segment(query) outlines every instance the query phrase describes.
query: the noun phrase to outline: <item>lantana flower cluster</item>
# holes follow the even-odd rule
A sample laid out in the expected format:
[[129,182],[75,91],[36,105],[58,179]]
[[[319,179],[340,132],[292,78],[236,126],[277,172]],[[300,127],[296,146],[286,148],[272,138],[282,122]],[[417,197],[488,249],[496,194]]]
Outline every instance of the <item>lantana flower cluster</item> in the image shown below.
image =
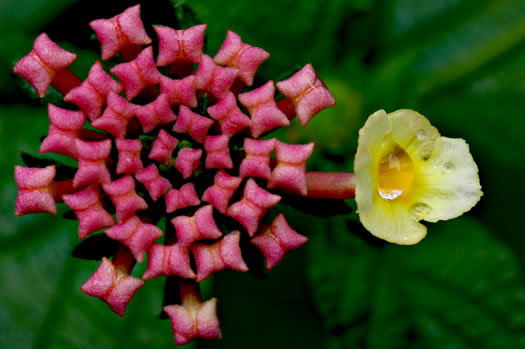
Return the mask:
[[[154,57],[152,43],[140,18],[140,6],[136,5],[111,18],[94,20],[90,24],[102,46],[102,61],[118,56],[123,61],[108,70],[99,60],[95,62],[83,81],[69,70],[77,55],[61,48],[44,33],[37,38],[32,51],[15,65],[14,71],[32,85],[41,98],[51,86],[63,94],[64,106],[48,104],[49,130],[40,147],[40,153],[58,153],[76,160],[79,165],[71,179],[56,180],[58,168],[53,165],[42,168],[15,167],[15,180],[18,186],[15,215],[41,212],[56,214],[56,204],[62,202],[72,210],[78,221],[78,235],[81,240],[101,230],[121,246],[114,256],[103,257],[98,268],[82,287],[82,291],[107,303],[116,314],[123,316],[132,297],[145,284],[144,280],[165,276],[178,278],[181,304],[165,305],[164,310],[171,320],[176,344],[184,344],[196,338],[217,339],[221,334],[216,314],[216,298],[201,302],[198,284],[214,273],[227,269],[247,271],[240,242],[245,240],[257,247],[265,258],[268,270],[275,267],[289,250],[296,249],[308,240],[291,227],[282,213],[271,219],[266,212],[280,202],[282,193],[303,196],[344,196],[353,195],[353,174],[332,177],[351,185],[330,194],[322,174],[306,172],[306,163],[314,149],[314,144],[288,144],[267,136],[273,129],[288,126],[294,116],[304,127],[318,111],[335,104],[334,99],[309,63],[288,79],[276,83],[269,81],[258,87],[252,87],[256,70],[270,55],[263,49],[244,43],[236,33],[229,31],[219,51],[212,58],[202,52],[206,25],[198,25],[182,30],[161,26],[154,27],[158,41],[158,55]],[[147,263],[146,272],[139,278],[130,274],[136,262]],[[276,102],[276,87],[285,97]],[[165,230],[160,224],[164,219],[168,225]]]

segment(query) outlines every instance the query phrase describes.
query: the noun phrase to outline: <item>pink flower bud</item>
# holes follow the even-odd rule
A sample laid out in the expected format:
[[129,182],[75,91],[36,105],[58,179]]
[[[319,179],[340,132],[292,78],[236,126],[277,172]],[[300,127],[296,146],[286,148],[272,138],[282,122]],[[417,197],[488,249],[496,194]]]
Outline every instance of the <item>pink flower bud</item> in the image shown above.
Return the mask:
[[164,76],[161,77],[161,85],[160,92],[164,94],[168,97],[168,101],[170,105],[181,104],[185,105],[192,108],[196,108],[198,106],[198,102],[196,97],[195,84],[195,77],[191,75],[179,80],[174,80]]
[[208,112],[211,117],[219,122],[221,126],[221,132],[230,137],[237,133],[243,129],[248,127],[251,125],[251,121],[249,117],[242,113],[237,105],[235,97],[231,91],[226,96],[217,103],[207,109]]
[[62,196],[65,203],[68,206],[73,210],[79,222],[79,226],[78,230],[79,236],[82,239],[92,233],[101,229],[113,226],[115,222],[112,216],[104,209],[100,200],[102,196],[99,187],[95,185],[92,185],[76,193]]
[[101,184],[111,182],[111,176],[106,166],[106,162],[109,157],[111,149],[111,140],[107,140],[96,142],[88,142],[77,139],[75,142],[75,147],[78,154],[78,169],[73,179],[73,183],[74,187],[86,186],[93,184]]
[[142,143],[138,140],[120,139],[116,139],[116,146],[119,152],[118,158],[119,158],[117,165],[116,172],[118,174],[134,174],[138,172],[143,170],[143,166],[142,162],[140,158],[140,153],[142,149]]
[[250,113],[252,122],[251,127],[251,133],[253,138],[257,138],[261,135],[281,126],[288,126],[290,122],[284,113],[278,108],[274,99],[274,95],[275,89],[272,81],[268,81],[266,84],[250,92],[239,94],[238,98],[241,104],[242,104],[247,108]]
[[161,276],[165,276],[176,275],[182,278],[195,278],[196,276],[190,266],[189,249],[186,247],[181,247],[180,242],[173,245],[164,245],[153,243],[148,250],[148,261],[147,268],[142,277],[144,279],[152,279]]
[[14,174],[15,180],[18,187],[18,193],[15,205],[15,215],[18,216],[31,213],[45,212],[53,214],[56,214],[56,206],[53,194],[53,180],[56,174],[55,166],[52,165],[45,168],[27,168],[16,165]]
[[295,107],[295,111],[300,122],[304,127],[308,123],[315,114],[328,107],[335,105],[335,100],[320,78],[318,77],[311,64],[308,64],[288,79],[277,83],[278,89],[292,102]]
[[129,102],[125,99],[114,92],[112,90],[107,97],[108,106],[104,111],[101,117],[92,122],[92,126],[101,130],[103,130],[109,133],[118,139],[125,138],[129,120],[134,116],[137,106]]
[[189,178],[201,165],[200,159],[202,155],[202,149],[195,150],[197,149],[182,148],[178,153],[177,157],[175,161],[175,167],[182,175],[184,179]]
[[96,297],[107,303],[111,310],[121,317],[125,314],[127,306],[136,291],[144,285],[144,281],[138,278],[131,276],[115,266],[109,259],[103,257],[100,266],[84,284],[81,289],[85,293],[91,296]]
[[213,209],[211,205],[207,205],[200,208],[196,211],[194,215],[190,217],[186,216],[178,216],[172,219],[171,221],[176,230],[178,242],[182,247],[187,247],[195,241],[203,239],[216,239],[223,235],[216,225],[213,216]]
[[278,188],[284,191],[305,196],[308,192],[305,168],[307,159],[311,156],[314,147],[314,143],[310,143],[305,145],[291,145],[277,141],[275,155],[276,153],[277,164],[272,172],[272,176],[268,184],[268,188]]
[[176,147],[178,143],[178,140],[163,129],[161,129],[156,139],[153,144],[152,149],[148,157],[151,159],[156,160],[161,163],[167,164],[169,159],[170,159],[173,151]]
[[99,117],[106,102],[109,91],[118,94],[122,91],[122,85],[116,81],[108,74],[104,71],[99,61],[96,61],[90,70],[87,79],[79,86],[74,88],[65,95],[64,100],[74,103],[76,105],[85,112],[91,121],[95,120]]
[[109,183],[103,184],[103,189],[110,197],[116,209],[116,214],[118,222],[123,222],[135,213],[135,212],[147,209],[148,206],[144,199],[137,194],[135,190],[135,183],[133,177],[128,175]]
[[182,305],[170,305],[163,308],[170,318],[174,336],[175,344],[182,345],[189,343],[191,340],[199,338],[208,339],[216,339],[221,337],[221,333],[218,320],[216,313],[216,307],[217,299],[213,298],[203,303],[201,301],[199,291],[194,285],[190,285],[188,281],[181,280],[180,292],[182,300]]
[[200,143],[204,142],[207,132],[214,122],[212,119],[205,117],[193,112],[187,107],[181,104],[178,118],[173,128],[173,131],[181,133],[185,133],[190,135],[194,140]]
[[166,95],[161,93],[154,101],[146,105],[137,108],[135,111],[137,118],[141,124],[144,132],[149,132],[153,130],[160,125],[165,125],[170,123],[176,120],[177,116],[173,112],[169,104],[168,99]]
[[220,99],[225,97],[238,74],[238,69],[232,68],[225,68],[215,64],[209,56],[202,54],[201,57],[201,61],[195,75],[195,81],[197,89],[211,93],[215,98]]
[[119,241],[129,248],[134,257],[138,262],[142,262],[144,258],[144,254],[149,247],[155,240],[163,235],[163,232],[153,224],[143,223],[137,216],[133,215],[125,221],[117,224],[104,231],[111,239]]
[[160,175],[157,168],[154,164],[150,164],[150,165],[141,171],[135,174],[136,179],[143,184],[148,191],[153,201],[157,201],[158,199],[172,188],[170,181]]
[[270,54],[262,49],[243,43],[239,35],[229,30],[228,30],[226,38],[213,60],[218,64],[240,69],[239,70],[239,77],[246,85],[251,86],[253,82],[253,78],[257,70],[262,62],[269,58]]
[[177,30],[163,26],[158,26],[154,27],[159,39],[159,52],[157,60],[157,66],[165,66],[174,63],[190,63],[197,64],[200,62],[203,45],[203,38],[206,28],[206,24],[200,24],[184,30]]
[[167,213],[171,213],[179,209],[199,205],[201,201],[198,197],[194,187],[194,183],[186,183],[178,190],[172,189],[165,194],[166,210]]
[[231,176],[223,170],[219,170],[214,178],[214,183],[211,187],[207,188],[202,197],[202,201],[208,202],[220,212],[225,215],[229,202],[234,193],[242,182],[242,178]]
[[228,144],[229,140],[229,137],[225,135],[220,135],[216,136],[207,136],[204,143],[204,146],[206,154],[205,166],[207,169],[218,168],[225,168],[229,169],[233,168],[233,163],[229,153],[229,148]]
[[[73,74],[66,69],[76,59],[77,55],[63,49],[55,43],[43,32],[34,42],[33,49],[30,53],[18,61],[12,70],[32,85],[41,98],[45,95],[50,85],[57,79],[61,78],[63,74],[67,71],[69,72],[68,76]],[[61,93],[65,94],[72,88],[80,84],[80,80],[77,77],[68,83],[63,81],[65,83],[64,88],[56,87]]]
[[50,104],[48,106],[48,114],[50,122],[48,134],[40,146],[40,153],[47,153],[52,152],[69,156],[74,159],[78,159],[78,156],[75,145],[75,141],[79,138],[79,133],[86,120],[86,115],[81,111],[72,111],[60,108]]
[[296,249],[308,241],[308,239],[294,231],[287,223],[283,214],[279,214],[270,226],[262,227],[261,232],[250,241],[261,250],[267,261],[267,269],[271,269],[278,264],[289,250]]
[[102,59],[105,60],[110,58],[119,52],[124,53],[123,50],[133,48],[133,46],[137,46],[150,44],[151,40],[146,33],[143,23],[140,18],[140,5],[136,5],[127,9],[122,13],[115,16],[109,19],[101,19],[95,20],[89,23],[90,27],[94,30],[102,47]]
[[156,85],[160,83],[161,73],[157,70],[152,54],[152,47],[150,46],[143,50],[133,61],[117,65],[110,70],[113,74],[117,75],[124,86],[127,99],[130,100],[138,95],[148,86]]
[[239,223],[245,227],[249,235],[253,236],[257,229],[261,218],[265,215],[268,208],[276,205],[281,200],[281,196],[272,194],[264,189],[260,188],[254,180],[249,178],[244,188],[244,195],[242,199],[230,206],[227,210],[226,215],[236,219]]
[[200,282],[206,279],[212,274],[223,270],[230,269],[238,271],[247,271],[248,267],[242,259],[241,250],[239,246],[240,235],[240,231],[235,231],[225,236],[219,241],[211,245],[198,244],[194,244],[191,250],[195,257],[198,272],[196,281]]
[[244,147],[246,155],[240,165],[239,173],[240,177],[255,177],[262,178],[269,180],[271,176],[270,157],[271,152],[275,149],[276,139],[274,138],[267,140],[256,140],[245,138],[244,143]]

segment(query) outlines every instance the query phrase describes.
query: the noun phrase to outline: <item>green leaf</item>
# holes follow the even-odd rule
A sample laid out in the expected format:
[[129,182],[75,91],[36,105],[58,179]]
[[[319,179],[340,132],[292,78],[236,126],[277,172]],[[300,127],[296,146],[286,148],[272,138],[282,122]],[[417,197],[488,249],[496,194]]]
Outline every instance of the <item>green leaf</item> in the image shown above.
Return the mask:
[[310,259],[309,276],[318,310],[325,319],[327,330],[338,336],[328,339],[334,348],[345,348],[365,346],[369,348],[401,348],[414,347],[437,348],[517,348],[525,345],[525,287],[521,280],[516,260],[509,249],[491,237],[480,224],[470,218],[462,218],[451,221],[432,225],[428,236],[416,246],[400,246],[388,244],[372,249],[346,231],[344,219],[331,219],[326,231],[314,235],[309,243]]

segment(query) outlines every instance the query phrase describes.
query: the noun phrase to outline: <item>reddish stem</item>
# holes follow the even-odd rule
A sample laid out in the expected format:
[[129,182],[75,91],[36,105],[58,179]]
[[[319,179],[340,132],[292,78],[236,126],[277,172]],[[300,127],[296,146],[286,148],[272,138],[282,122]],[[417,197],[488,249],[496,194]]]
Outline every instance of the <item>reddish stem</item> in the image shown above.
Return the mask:
[[59,92],[64,96],[72,89],[78,86],[82,83],[82,80],[80,79],[73,73],[67,68],[65,68],[56,72],[56,73],[52,81],[52,86]]
[[53,183],[53,191],[52,193],[54,198],[56,202],[63,202],[62,195],[74,193],[74,192],[78,191],[78,188],[74,188],[73,185],[73,180],[65,180],[61,181],[57,181]]
[[142,46],[138,45],[131,44],[122,48],[121,48],[120,52],[121,56],[124,61],[125,62],[129,62],[133,60],[139,55],[142,50]]
[[335,172],[319,172],[307,171],[306,176],[308,191],[306,197],[313,198],[338,199],[347,199],[355,197],[355,176],[353,173]]
[[200,292],[198,286],[194,281],[190,280],[183,279],[179,279],[179,289],[181,300],[182,306],[188,310],[188,311],[193,310],[201,303]]

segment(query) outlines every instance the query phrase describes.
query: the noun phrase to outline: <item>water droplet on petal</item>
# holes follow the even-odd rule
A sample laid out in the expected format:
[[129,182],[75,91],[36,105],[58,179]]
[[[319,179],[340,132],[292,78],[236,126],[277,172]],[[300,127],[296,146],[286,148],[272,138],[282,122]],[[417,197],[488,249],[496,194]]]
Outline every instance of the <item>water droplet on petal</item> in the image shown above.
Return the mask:
[[424,203],[415,203],[410,209],[410,214],[411,218],[417,221],[421,220],[422,219],[429,214],[432,210],[430,206]]
[[454,164],[452,162],[448,161],[443,164],[443,170],[448,173],[453,172],[455,168]]
[[384,199],[387,200],[393,200],[400,196],[402,193],[403,195],[404,190],[397,190],[395,189],[391,190],[387,190],[389,191],[379,189],[378,191],[380,196]]
[[421,129],[417,131],[416,134],[418,140],[423,140],[425,138],[425,134],[424,130]]

